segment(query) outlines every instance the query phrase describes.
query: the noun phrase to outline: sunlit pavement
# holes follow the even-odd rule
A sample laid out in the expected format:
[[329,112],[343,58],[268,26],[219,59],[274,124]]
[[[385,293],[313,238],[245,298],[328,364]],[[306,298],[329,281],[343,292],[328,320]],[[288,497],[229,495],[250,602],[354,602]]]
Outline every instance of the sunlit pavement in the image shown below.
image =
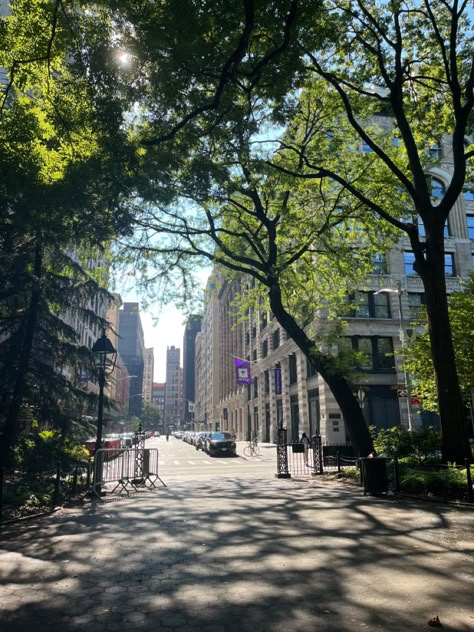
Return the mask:
[[[253,479],[222,475],[174,481],[154,492],[65,511],[43,519],[4,527],[0,544],[0,632],[57,630],[63,632],[117,630],[209,632],[297,632],[375,630],[411,631],[428,630],[427,621],[438,614],[445,630],[474,630],[473,532],[474,516],[471,510],[450,508],[432,503],[405,503],[362,496],[359,490],[316,481],[279,480],[271,476]],[[241,461],[250,470],[252,463]]]

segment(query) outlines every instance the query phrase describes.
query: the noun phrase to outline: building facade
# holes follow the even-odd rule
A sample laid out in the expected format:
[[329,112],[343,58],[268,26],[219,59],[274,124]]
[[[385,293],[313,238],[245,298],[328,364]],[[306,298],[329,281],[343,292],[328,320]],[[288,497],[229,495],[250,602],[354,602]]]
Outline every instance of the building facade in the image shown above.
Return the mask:
[[196,339],[197,334],[201,331],[201,324],[202,320],[201,316],[191,315],[186,323],[183,338],[183,402],[182,406],[183,410],[183,419],[186,424],[192,424],[194,420],[195,394],[195,361]]
[[153,379],[154,373],[154,352],[153,348],[144,348],[144,365],[143,388],[143,397],[144,401],[152,402]]
[[180,348],[173,346],[167,348],[166,363],[166,379],[165,402],[165,428],[179,428],[182,424],[182,384],[180,365]]
[[139,304],[134,302],[125,302],[119,312],[119,327],[118,350],[127,369],[129,376],[130,391],[128,409],[128,415],[140,417],[142,409],[144,365],[144,341],[143,330],[139,310]]

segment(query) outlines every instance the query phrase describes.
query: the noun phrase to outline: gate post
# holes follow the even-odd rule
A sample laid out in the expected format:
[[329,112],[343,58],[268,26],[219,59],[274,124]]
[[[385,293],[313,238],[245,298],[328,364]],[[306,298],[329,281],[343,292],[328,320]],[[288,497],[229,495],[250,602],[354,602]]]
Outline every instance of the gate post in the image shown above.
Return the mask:
[[323,463],[322,444],[321,435],[313,435],[311,439],[311,446],[313,450],[313,470],[312,475],[318,475],[323,474]]
[[287,432],[286,428],[280,427],[277,433],[277,469],[276,478],[291,478],[288,468],[287,436]]

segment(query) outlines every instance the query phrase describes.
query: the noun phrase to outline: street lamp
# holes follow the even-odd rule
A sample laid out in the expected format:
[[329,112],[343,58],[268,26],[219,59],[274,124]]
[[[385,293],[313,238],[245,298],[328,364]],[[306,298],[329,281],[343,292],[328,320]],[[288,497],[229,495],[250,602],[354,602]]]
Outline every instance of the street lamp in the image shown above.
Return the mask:
[[[402,302],[401,298],[402,294],[402,290],[400,281],[396,281],[396,288],[383,288],[375,292],[374,295],[385,293],[393,293],[397,294],[398,304],[399,328],[399,338],[403,349],[406,343],[408,331],[405,329],[403,319]],[[411,405],[411,396],[409,379],[407,371],[404,365],[403,371],[407,402],[408,426],[409,431],[413,431],[414,428]]]
[[95,365],[98,370],[99,394],[98,402],[97,431],[95,451],[96,466],[95,475],[96,473],[95,484],[100,486],[102,478],[101,457],[98,457],[98,452],[102,447],[103,419],[104,389],[107,377],[113,372],[115,365],[117,353],[111,342],[107,337],[104,330],[100,338],[93,345],[92,350]]

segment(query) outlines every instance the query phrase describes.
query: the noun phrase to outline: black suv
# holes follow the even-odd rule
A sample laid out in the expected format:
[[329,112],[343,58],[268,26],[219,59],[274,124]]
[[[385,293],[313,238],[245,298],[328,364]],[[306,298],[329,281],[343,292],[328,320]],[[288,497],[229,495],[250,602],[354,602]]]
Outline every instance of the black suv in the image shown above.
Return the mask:
[[206,437],[204,449],[210,456],[214,456],[218,454],[234,456],[236,455],[236,445],[234,437],[230,432],[211,432]]

